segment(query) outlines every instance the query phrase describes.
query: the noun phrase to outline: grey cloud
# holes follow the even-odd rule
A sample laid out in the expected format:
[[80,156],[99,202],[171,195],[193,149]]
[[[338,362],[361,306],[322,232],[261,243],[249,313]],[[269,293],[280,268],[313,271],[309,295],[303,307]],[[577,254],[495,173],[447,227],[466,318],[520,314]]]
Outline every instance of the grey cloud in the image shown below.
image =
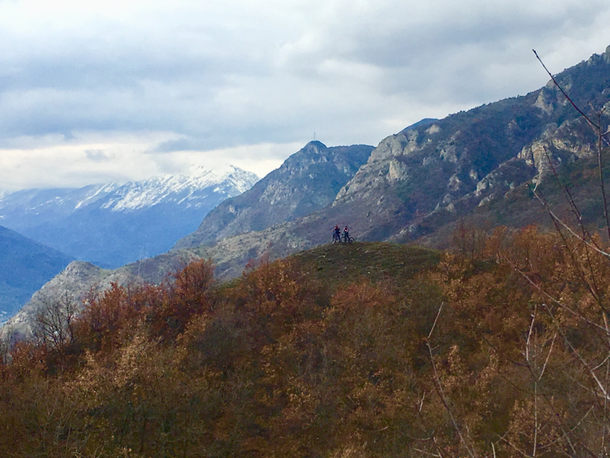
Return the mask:
[[[384,12],[389,14],[354,19],[356,24],[336,19],[336,26],[328,28],[316,39],[323,43],[313,50],[299,51],[297,46],[291,58],[285,58],[284,65],[307,78],[314,77],[320,61],[335,56],[347,61],[368,63],[383,70],[384,74],[380,89],[392,93],[401,92],[418,99],[436,103],[441,99],[450,99],[460,103],[481,103],[508,94],[493,71],[499,66],[513,67],[526,65],[534,69],[537,64],[530,51],[532,47],[557,48],[564,36],[579,40],[595,32],[594,18],[607,14],[608,6],[598,1],[585,4],[581,2],[570,1],[547,5],[547,9],[531,8],[532,2],[494,2],[483,5],[477,2],[446,3],[446,5],[461,5],[458,9],[444,8],[441,2],[427,2],[438,6],[436,10],[417,19],[417,12],[410,14],[411,2],[396,3],[397,8],[389,8]],[[512,89],[529,87],[531,91],[538,87],[527,71],[521,75],[514,75],[507,71],[507,76],[513,79]]]
[[86,150],[85,151],[86,157],[90,160],[96,162],[104,162],[112,159],[111,158],[111,157],[105,153],[104,152],[103,150],[99,149],[88,149]]
[[[285,143],[308,138],[315,130],[328,141],[374,143],[390,133],[388,123],[403,118],[405,125],[427,116],[444,116],[442,110],[463,108],[536,89],[547,81],[530,54],[533,46],[555,51],[566,36],[576,40],[591,35],[595,17],[606,15],[609,7],[600,2],[555,1],[545,10],[525,1],[471,2],[452,3],[432,2],[433,8],[417,1],[381,1],[374,2],[299,2],[295,8],[275,4],[277,11],[238,2],[216,10],[197,4],[180,5],[166,14],[148,13],[138,22],[101,19],[68,29],[46,29],[27,37],[5,30],[0,31],[0,139],[24,135],[37,136],[59,133],[67,137],[78,131],[164,131],[181,137],[155,146],[153,152],[201,150],[264,142]],[[371,76],[329,72],[327,62],[371,68]]]
[[204,141],[190,138],[179,138],[181,139],[170,140],[162,142],[157,145],[153,148],[146,152],[151,154],[160,153],[168,153],[181,151],[198,150],[203,150],[208,149]]

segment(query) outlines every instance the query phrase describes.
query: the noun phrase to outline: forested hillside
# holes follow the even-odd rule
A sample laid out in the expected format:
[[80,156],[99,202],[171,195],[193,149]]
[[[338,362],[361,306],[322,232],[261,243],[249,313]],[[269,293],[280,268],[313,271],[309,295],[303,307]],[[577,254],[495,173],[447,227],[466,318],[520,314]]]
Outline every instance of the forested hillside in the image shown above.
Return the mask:
[[[515,232],[500,228],[492,234],[464,229],[455,233],[455,251],[443,253],[385,243],[328,245],[271,263],[263,262],[229,284],[215,284],[210,263],[196,260],[159,286],[117,287],[99,296],[91,295],[79,317],[64,313],[60,324],[52,306],[38,320],[37,340],[19,343],[0,364],[0,452],[3,456],[192,457],[320,457],[605,456],[609,435],[610,358],[607,291],[610,287],[610,264],[606,256],[580,242],[531,227]],[[601,240],[591,239],[603,251]]]

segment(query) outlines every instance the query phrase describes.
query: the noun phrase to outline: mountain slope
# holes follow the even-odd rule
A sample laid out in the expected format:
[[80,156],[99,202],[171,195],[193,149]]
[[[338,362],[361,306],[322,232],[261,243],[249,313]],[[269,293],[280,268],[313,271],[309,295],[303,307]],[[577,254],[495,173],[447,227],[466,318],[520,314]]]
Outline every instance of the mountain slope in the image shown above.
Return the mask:
[[208,214],[196,231],[175,244],[177,248],[193,247],[205,243],[246,232],[263,230],[274,225],[305,216],[332,203],[340,189],[346,184],[366,161],[373,150],[372,146],[362,145],[327,147],[319,141],[312,141],[299,151],[291,156],[278,168],[257,183],[248,191],[237,197],[226,200]]
[[[486,212],[487,227],[514,222],[516,226],[526,222],[520,215],[524,205],[538,206],[527,192],[522,196],[528,201],[500,214],[497,210],[485,210],[492,202],[501,207],[509,203],[521,186],[549,182],[550,161],[557,168],[569,163],[577,168],[595,153],[596,136],[554,85],[550,84],[525,96],[508,99],[455,114],[441,120],[426,120],[384,139],[371,154],[368,160],[338,193],[332,205],[298,219],[267,228],[261,232],[236,235],[196,248],[199,255],[217,260],[222,274],[228,277],[237,275],[247,260],[265,253],[274,258],[328,242],[334,224],[349,225],[352,233],[358,240],[397,240],[405,242],[426,238],[426,242],[434,246],[445,245],[450,232],[446,230],[459,220]],[[598,109],[607,105],[610,98],[610,48],[602,55],[597,55],[557,75],[557,79],[569,92],[578,105],[585,107],[590,104]],[[207,239],[189,236],[175,246],[192,246]],[[581,186],[597,189],[598,183],[593,178],[582,181]],[[542,212],[532,219],[539,223]]]
[[200,168],[193,171],[191,175],[166,176],[122,185],[112,184],[86,187],[81,189],[27,190],[7,195],[0,202],[0,219],[6,226],[19,231],[29,237],[69,254],[75,258],[91,262],[105,268],[116,268],[136,260],[156,255],[168,251],[178,239],[195,230],[205,215],[223,200],[240,194],[251,187],[258,179],[255,174],[233,167],[223,171],[211,171]]
[[0,323],[15,314],[31,297],[40,288],[64,269],[72,259],[68,256],[55,250],[40,244],[0,225]]
[[[418,223],[439,210],[457,214],[469,211],[492,193],[507,192],[511,188],[543,175],[548,169],[546,153],[557,163],[571,162],[592,154],[596,139],[588,127],[578,118],[578,114],[553,85],[549,85],[525,96],[504,100],[450,116],[431,125],[405,130],[382,141],[368,161],[338,195],[333,205],[343,212],[354,216],[357,231],[366,239],[386,239],[405,229],[412,232],[412,240],[433,228],[417,227]],[[609,101],[610,85],[610,51],[560,73],[557,78],[563,86],[569,88],[575,102],[581,106],[591,105],[600,108]],[[455,209],[465,197],[471,201],[460,212]]]

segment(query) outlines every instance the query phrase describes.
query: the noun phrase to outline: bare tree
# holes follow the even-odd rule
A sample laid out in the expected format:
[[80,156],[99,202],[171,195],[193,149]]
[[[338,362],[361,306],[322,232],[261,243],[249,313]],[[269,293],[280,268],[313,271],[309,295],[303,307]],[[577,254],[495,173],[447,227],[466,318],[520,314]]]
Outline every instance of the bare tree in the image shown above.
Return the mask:
[[44,344],[49,345],[57,349],[61,349],[66,345],[74,342],[74,335],[73,322],[78,310],[78,305],[75,299],[69,292],[66,292],[59,297],[55,297],[47,296],[42,299],[42,307],[37,316],[34,324],[33,333],[35,339]]

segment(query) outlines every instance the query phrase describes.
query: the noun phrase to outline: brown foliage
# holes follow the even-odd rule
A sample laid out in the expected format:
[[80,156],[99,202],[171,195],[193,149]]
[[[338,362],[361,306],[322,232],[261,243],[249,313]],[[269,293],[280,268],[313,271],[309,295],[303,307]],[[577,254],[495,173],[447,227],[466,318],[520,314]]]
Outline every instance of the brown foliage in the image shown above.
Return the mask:
[[63,346],[27,341],[13,348],[0,368],[0,424],[3,428],[0,452],[8,456],[255,456],[266,457],[559,456],[603,456],[608,439],[608,401],[603,397],[610,378],[605,307],[610,278],[607,261],[590,255],[578,244],[566,252],[565,239],[531,228],[516,232],[498,229],[473,252],[446,255],[436,269],[397,285],[355,278],[333,290],[302,272],[294,261],[265,262],[230,285],[215,285],[207,261],[188,265],[165,284],[125,288],[114,285],[103,295],[90,294],[83,312],[73,322],[73,338]]

